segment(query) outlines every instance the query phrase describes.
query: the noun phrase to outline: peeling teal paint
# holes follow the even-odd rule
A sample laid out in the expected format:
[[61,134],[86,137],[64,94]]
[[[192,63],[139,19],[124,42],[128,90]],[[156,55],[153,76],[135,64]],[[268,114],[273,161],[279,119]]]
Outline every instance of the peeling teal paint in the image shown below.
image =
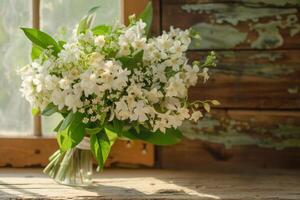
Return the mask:
[[279,138],[296,138],[300,139],[300,127],[296,126],[290,125],[279,124],[278,127],[271,130],[270,131],[273,135]]
[[[202,49],[211,48],[232,48],[242,43],[247,43],[251,44],[251,47],[257,49],[267,49],[278,48],[284,44],[284,39],[280,31],[283,29],[288,29],[290,37],[293,37],[300,33],[300,25],[298,21],[297,12],[298,12],[296,8],[270,8],[254,6],[246,6],[242,4],[234,3],[230,4],[216,3],[200,3],[198,4],[190,4],[182,5],[182,9],[188,12],[206,13],[211,15],[211,24],[203,25],[206,23],[197,24],[191,28],[197,28],[202,36],[203,34],[205,39],[202,43],[198,41],[193,41],[191,49],[204,48]],[[248,33],[243,32],[236,28],[222,24],[224,23],[228,23],[232,25],[236,25],[240,22],[248,22],[249,29],[258,33],[258,37],[252,42],[247,38]],[[276,19],[270,20],[267,22],[259,22],[260,19],[267,17],[276,17]],[[288,2],[279,4],[277,5],[284,5]],[[214,25],[215,21],[218,25]],[[236,42],[234,39],[236,35]],[[204,28],[209,30],[205,31]],[[206,46],[210,44],[212,46]],[[197,27],[198,26],[202,26],[204,27]],[[203,47],[206,43],[207,45]],[[227,46],[222,46],[224,44]]]
[[265,48],[269,49],[272,48],[276,48],[282,46],[284,42],[284,38],[282,36],[280,32],[280,29],[286,29],[290,31],[290,36],[293,37],[300,32],[300,25],[296,23],[298,22],[298,17],[295,15],[290,15],[288,16],[287,16],[286,20],[281,19],[279,20],[273,21],[266,23],[258,23],[254,25],[250,25],[250,30],[254,30],[258,32],[259,36],[258,37],[251,45],[252,48],[260,48],[258,49]]
[[[230,63],[220,62],[218,68],[212,69],[214,72],[218,73],[238,75],[242,74],[245,75],[251,75],[261,77],[271,78],[275,78],[285,76],[292,74],[298,70],[300,70],[300,66],[297,64],[290,64],[286,65],[282,64],[276,64],[279,62],[275,62],[279,59],[283,59],[283,54],[279,52],[258,52],[246,59],[249,59],[248,63],[243,61],[240,63],[237,61],[241,59],[236,57],[241,55],[232,51],[231,51],[227,52],[218,52],[218,57],[220,60],[225,59],[235,60],[234,64]],[[258,59],[266,59],[262,62],[257,62]]]
[[284,40],[279,31],[279,28],[280,22],[276,21],[271,21],[273,22],[265,23],[261,23],[254,25],[254,26],[250,28],[257,31],[259,35],[257,39],[253,42],[252,41],[251,47],[254,48],[261,49],[265,48],[267,49],[276,48],[282,46],[284,42]]
[[[215,72],[220,72],[226,74],[230,74],[239,75],[241,74],[246,75],[250,75],[262,77],[271,78],[276,78],[289,75],[294,73],[295,69],[291,67],[290,65],[288,69],[285,65],[273,64],[246,64],[248,65],[242,64],[238,67],[236,66],[238,65],[226,65],[225,67],[224,63],[221,67],[221,65],[216,69],[212,70]],[[294,66],[295,68],[298,66]]]
[[296,87],[288,88],[287,91],[289,94],[298,94],[299,92],[299,88],[297,85]]
[[[289,125],[285,124],[280,124],[276,127],[270,129],[260,128],[255,128],[251,130],[249,123],[245,122],[240,122],[235,120],[229,119],[218,120],[213,118],[210,116],[205,118],[197,123],[193,123],[188,121],[184,122],[181,129],[185,137],[189,139],[195,140],[199,139],[200,140],[216,143],[223,144],[226,148],[230,148],[234,146],[245,145],[254,145],[259,147],[268,148],[273,148],[279,150],[284,149],[290,147],[300,147],[300,126]],[[250,130],[255,131],[255,135],[248,134]]]
[[283,57],[282,53],[276,52],[261,52],[259,53],[258,53],[248,58],[253,59],[259,59],[266,58],[270,61],[273,62],[277,60],[282,58]]
[[243,3],[252,5],[250,4],[260,4],[264,5],[281,6],[295,5],[294,6],[300,5],[300,1],[298,0],[239,0]]
[[198,3],[200,4],[186,4],[181,7],[184,10],[190,13],[191,12],[203,13],[212,14],[216,18],[216,22],[220,24],[226,22],[236,26],[240,22],[245,22],[249,20],[254,21],[252,22],[257,22],[259,18],[268,17],[272,17],[278,15],[296,14],[298,9],[294,8],[285,9],[277,8],[254,7],[248,7],[241,4],[236,4],[238,3],[233,4],[213,3],[202,3],[204,4]]
[[192,29],[196,31],[200,34],[202,39],[201,40],[197,39],[193,39],[190,49],[197,49],[201,48],[204,49],[217,48],[221,48],[228,49],[233,48],[243,42],[244,42],[247,36],[247,33],[242,32],[237,29],[227,25],[216,25],[204,23],[199,23],[193,26],[192,25]]

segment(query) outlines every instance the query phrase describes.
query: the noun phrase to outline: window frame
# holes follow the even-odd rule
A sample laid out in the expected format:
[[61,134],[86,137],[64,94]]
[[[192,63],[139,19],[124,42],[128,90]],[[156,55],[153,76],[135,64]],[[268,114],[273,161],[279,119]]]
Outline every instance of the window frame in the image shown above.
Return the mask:
[[[45,166],[48,162],[48,158],[52,153],[58,149],[58,146],[55,138],[43,135],[42,130],[42,120],[40,115],[33,116],[33,127],[32,134],[28,136],[0,137],[0,167],[40,167]],[[137,141],[131,142],[118,140],[115,145],[114,145],[109,159],[107,165],[112,165],[115,163],[124,163],[132,165],[142,165],[150,167],[154,165],[154,145],[146,143],[142,141]],[[120,21],[128,25],[128,16],[129,16],[135,13],[137,14],[141,12],[147,4],[149,0],[120,0],[120,4],[121,12],[120,10],[121,17]],[[40,27],[40,6],[41,0],[32,0],[32,27],[39,29]],[[155,4],[159,4],[160,0],[154,0]],[[145,155],[145,149],[147,153]],[[132,153],[128,153],[129,150]]]

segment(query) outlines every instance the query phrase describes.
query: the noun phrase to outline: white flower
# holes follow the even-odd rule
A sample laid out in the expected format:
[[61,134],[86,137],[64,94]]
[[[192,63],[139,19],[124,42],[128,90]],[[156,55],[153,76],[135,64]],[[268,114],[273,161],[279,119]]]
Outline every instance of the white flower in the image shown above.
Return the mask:
[[142,96],[143,94],[141,87],[139,87],[139,86],[135,84],[131,84],[128,88],[127,90],[128,94],[131,94],[137,96]]
[[175,111],[179,109],[181,105],[180,106],[180,102],[178,98],[171,97],[167,97],[164,102],[164,105],[167,109],[172,111],[173,110]]
[[33,79],[32,81],[35,86],[36,86],[36,90],[38,93],[42,92],[42,91],[44,88],[44,76],[40,74],[37,74]]
[[176,128],[182,125],[182,121],[183,121],[180,116],[176,115],[169,115],[168,118],[168,125],[171,127]]
[[209,79],[208,70],[210,69],[206,68],[203,68],[203,69],[202,73],[198,74],[203,77],[203,81],[204,83]]
[[116,78],[113,80],[112,85],[112,89],[116,90],[120,90],[126,86],[127,86],[128,78],[129,74],[130,76],[130,71],[129,71],[126,69],[119,68],[117,75],[116,73]]
[[69,79],[65,78],[64,78],[60,80],[59,83],[59,87],[64,90],[70,89],[71,87],[71,81]]
[[168,85],[166,89],[167,93],[166,94],[167,97],[177,97],[184,98],[187,94],[187,90],[185,85],[183,81],[179,76],[179,74],[176,74],[173,78],[172,76],[168,82]]
[[65,100],[65,104],[68,108],[68,110],[73,110],[71,111],[76,112],[78,108],[82,107],[83,104],[81,100],[80,101],[80,96],[70,93],[66,95]]
[[185,75],[185,79],[184,79],[188,84],[188,86],[195,86],[197,83],[198,79],[199,67],[196,65],[195,64],[192,68],[190,65],[184,65],[184,67],[183,67],[186,71]]
[[120,100],[122,101],[115,102],[116,107],[114,111],[116,115],[116,117],[120,120],[125,120],[129,118],[131,113],[130,112],[127,105],[124,100]]
[[81,89],[83,90],[86,97],[94,93],[97,93],[98,86],[97,83],[97,78],[96,74],[95,74],[90,71],[86,71],[80,75],[80,80],[81,78],[80,85]]
[[103,47],[105,43],[105,37],[102,35],[97,36],[94,40],[94,43],[99,47]]
[[168,114],[161,114],[159,115],[160,121],[158,118],[155,122],[154,127],[153,125],[153,130],[154,132],[158,130],[159,130],[164,133],[166,132],[166,128],[171,128],[170,124],[168,124]]
[[176,55],[176,57],[178,57],[182,56],[183,52],[187,51],[186,50],[185,46],[182,46],[181,42],[179,41],[174,41],[172,45],[174,45],[170,48],[170,52]]
[[179,108],[177,112],[178,112],[178,117],[182,120],[188,119],[190,117],[189,110],[187,108],[181,107],[183,108]]
[[163,35],[157,38],[157,44],[156,44],[158,48],[162,51],[168,50],[170,49],[172,45],[172,41],[170,39],[168,34],[164,33],[163,34]]
[[58,55],[62,62],[67,63],[76,63],[79,59],[82,53],[77,44],[75,43],[67,43],[64,45],[64,49],[60,51],[60,53]]
[[199,120],[199,118],[203,117],[202,113],[200,111],[197,111],[193,112],[190,118],[190,120],[196,121],[195,122]]
[[85,125],[86,124],[89,122],[89,118],[85,117],[84,117],[82,121]]
[[59,79],[59,78],[55,76],[47,75],[45,78],[45,86],[47,90],[53,90],[57,87]]
[[144,90],[147,98],[150,102],[154,104],[159,102],[160,100],[163,96],[163,95],[159,90],[158,92],[157,88],[154,88],[150,91]]
[[94,54],[93,52],[90,58],[90,65],[95,68],[95,70],[100,66],[103,64],[104,56],[102,54],[98,53],[95,52]]
[[53,91],[50,99],[52,101],[54,105],[57,105],[59,110],[63,109],[65,105],[65,93],[59,89],[57,89]]
[[133,111],[133,113],[130,117],[130,120],[133,121],[137,120],[137,121],[141,122],[141,123],[146,121],[148,119],[147,114],[146,116],[148,110],[145,106],[144,102],[141,100],[137,102]]
[[125,56],[129,55],[131,53],[129,44],[127,43],[123,43],[120,47],[120,48],[117,55],[119,56],[117,57]]
[[146,42],[146,38],[139,38],[135,40],[134,40],[132,44],[133,48],[134,48],[138,50],[143,49],[145,46]]

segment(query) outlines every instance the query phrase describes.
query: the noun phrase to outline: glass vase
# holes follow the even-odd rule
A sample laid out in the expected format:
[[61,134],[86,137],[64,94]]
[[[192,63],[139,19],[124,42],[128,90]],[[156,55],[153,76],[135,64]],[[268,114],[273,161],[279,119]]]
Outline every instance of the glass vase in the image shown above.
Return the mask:
[[89,138],[84,138],[84,140],[77,146],[63,153],[59,151],[56,152],[49,158],[50,162],[44,170],[44,173],[48,174],[52,178],[57,182],[64,185],[77,186],[88,186],[92,183],[93,163],[93,157],[91,152],[89,148]]

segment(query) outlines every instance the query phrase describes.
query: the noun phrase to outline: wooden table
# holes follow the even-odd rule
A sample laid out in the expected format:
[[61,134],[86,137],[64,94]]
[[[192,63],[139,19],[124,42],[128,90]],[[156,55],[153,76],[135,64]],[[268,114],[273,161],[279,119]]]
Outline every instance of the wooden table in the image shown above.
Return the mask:
[[266,170],[228,170],[224,169],[220,170],[199,170],[198,172],[145,169],[107,169],[101,174],[96,174],[94,183],[92,186],[84,188],[59,185],[49,178],[42,174],[41,169],[0,169],[0,199],[102,199],[199,199],[229,199],[233,200],[238,199],[244,200],[249,199],[294,199],[300,199],[300,171]]

